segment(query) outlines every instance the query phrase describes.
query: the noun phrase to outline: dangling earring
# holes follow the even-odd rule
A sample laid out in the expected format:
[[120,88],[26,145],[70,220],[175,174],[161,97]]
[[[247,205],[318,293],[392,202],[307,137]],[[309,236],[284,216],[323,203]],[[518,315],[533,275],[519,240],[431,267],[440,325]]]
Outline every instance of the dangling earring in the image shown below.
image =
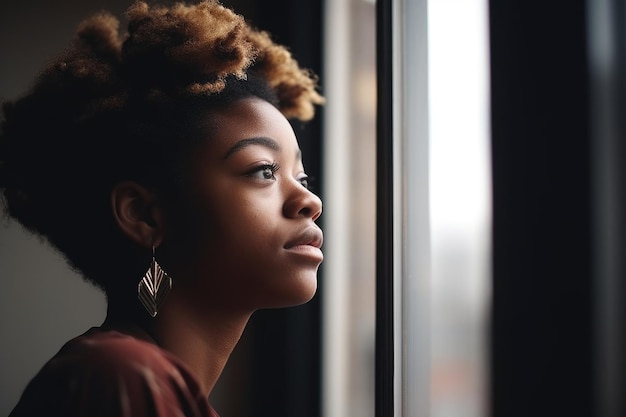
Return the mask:
[[138,288],[138,297],[142,304],[152,318],[156,316],[159,308],[172,288],[172,279],[160,266],[156,261],[155,256],[155,248],[153,245],[152,250],[152,261],[148,270],[139,283]]

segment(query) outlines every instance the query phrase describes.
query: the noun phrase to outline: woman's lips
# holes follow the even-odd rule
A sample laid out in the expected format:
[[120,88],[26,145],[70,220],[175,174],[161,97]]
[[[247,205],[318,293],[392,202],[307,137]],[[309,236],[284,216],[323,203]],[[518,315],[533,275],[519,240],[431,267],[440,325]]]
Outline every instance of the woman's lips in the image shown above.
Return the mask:
[[323,254],[320,248],[323,243],[323,233],[318,227],[310,227],[299,233],[294,239],[292,239],[283,247],[289,251],[310,258],[321,263],[323,259]]
[[310,227],[299,233],[296,237],[288,242],[284,247],[285,249],[289,249],[300,246],[310,246],[318,249],[322,247],[323,241],[323,233],[319,228],[315,227]]

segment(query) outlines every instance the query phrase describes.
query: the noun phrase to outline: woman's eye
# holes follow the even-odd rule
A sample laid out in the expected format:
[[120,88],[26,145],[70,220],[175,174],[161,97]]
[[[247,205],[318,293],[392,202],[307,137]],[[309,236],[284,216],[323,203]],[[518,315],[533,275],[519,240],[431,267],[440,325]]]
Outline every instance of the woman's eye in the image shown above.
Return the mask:
[[275,180],[275,175],[278,169],[279,168],[277,164],[266,164],[261,166],[257,167],[247,174],[249,176],[256,179],[265,180]]
[[309,177],[306,175],[304,175],[299,178],[298,179],[298,180],[303,187],[307,189],[309,189]]

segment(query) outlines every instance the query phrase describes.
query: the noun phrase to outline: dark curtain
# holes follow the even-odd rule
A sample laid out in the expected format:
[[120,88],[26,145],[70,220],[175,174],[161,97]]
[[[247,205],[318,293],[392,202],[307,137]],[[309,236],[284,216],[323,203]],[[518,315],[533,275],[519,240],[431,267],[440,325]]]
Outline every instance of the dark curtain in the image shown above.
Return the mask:
[[490,8],[493,180],[493,286],[491,403],[493,417],[590,416],[594,415],[592,237],[591,148],[586,16],[586,1],[550,2],[499,1],[491,0]]

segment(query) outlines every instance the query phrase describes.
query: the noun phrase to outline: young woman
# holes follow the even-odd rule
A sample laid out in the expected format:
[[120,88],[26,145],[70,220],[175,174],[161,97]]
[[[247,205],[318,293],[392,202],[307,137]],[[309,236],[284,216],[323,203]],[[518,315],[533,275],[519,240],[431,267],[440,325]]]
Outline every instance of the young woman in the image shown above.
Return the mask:
[[139,1],[127,9],[128,34],[118,35],[118,20],[106,12],[82,22],[71,46],[43,71],[30,93],[3,106],[0,135],[0,180],[6,212],[35,234],[39,234],[64,255],[70,265],[106,292],[108,307],[105,323],[68,342],[31,381],[11,416],[216,416],[207,399],[254,310],[306,303],[316,292],[317,269],[322,261],[322,233],[315,223],[323,208],[320,199],[309,190],[297,140],[288,119],[310,120],[315,106],[322,103],[313,74],[300,68],[285,47],[273,43],[268,34],[251,28],[242,17],[212,0],[191,5],[151,6]]

